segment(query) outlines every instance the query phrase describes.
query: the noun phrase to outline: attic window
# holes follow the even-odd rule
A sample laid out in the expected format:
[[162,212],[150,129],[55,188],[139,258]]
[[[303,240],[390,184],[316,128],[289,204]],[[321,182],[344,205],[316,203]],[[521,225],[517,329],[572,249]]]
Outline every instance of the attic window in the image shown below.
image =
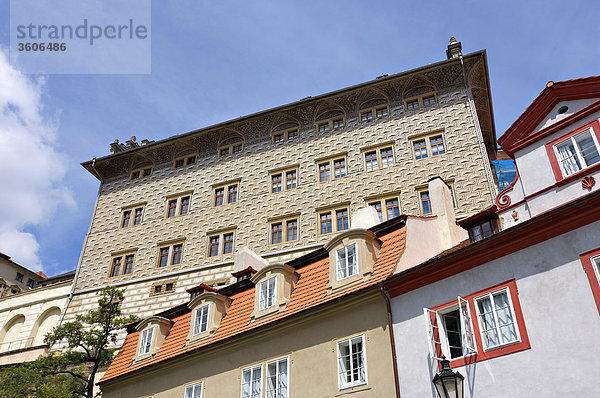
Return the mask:
[[251,315],[251,320],[255,320],[283,311],[289,302],[291,295],[299,276],[292,267],[286,264],[272,264],[262,269],[253,276],[250,280],[255,284],[256,288],[254,309]]
[[231,303],[231,299],[216,292],[215,289],[203,283],[203,284],[186,290],[193,296],[192,300],[188,303],[188,307],[191,311],[191,318],[188,336],[186,342],[190,344],[203,339],[210,338],[217,330]]
[[566,106],[561,106],[557,111],[558,114],[563,114],[567,112],[568,110],[568,106],[564,105]]
[[196,309],[194,313],[194,320],[193,335],[195,336],[199,334],[207,331],[208,324],[209,308],[209,303],[201,307]]
[[259,310],[264,310],[275,305],[276,291],[276,286],[277,278],[274,276],[260,283],[260,295]]
[[142,331],[141,335],[140,336],[140,340],[138,354],[140,356],[150,353],[151,348],[152,344],[152,340],[155,327],[153,327]]
[[337,279],[338,281],[354,275],[358,273],[357,254],[357,247],[356,243],[349,246],[344,247],[336,251],[336,259]]
[[152,316],[141,321],[136,327],[136,328],[139,333],[137,353],[134,363],[142,361],[150,357],[156,353],[165,339],[171,326],[171,320],[157,316]]

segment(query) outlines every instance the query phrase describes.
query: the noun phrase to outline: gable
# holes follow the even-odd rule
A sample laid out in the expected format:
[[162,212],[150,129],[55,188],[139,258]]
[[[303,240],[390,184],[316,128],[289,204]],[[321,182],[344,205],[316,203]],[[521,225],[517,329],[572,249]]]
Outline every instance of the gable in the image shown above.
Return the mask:
[[554,107],[544,118],[538,125],[529,135],[530,136],[534,135],[535,133],[552,125],[572,115],[599,100],[600,100],[600,96],[596,98],[566,101],[562,101],[555,105]]

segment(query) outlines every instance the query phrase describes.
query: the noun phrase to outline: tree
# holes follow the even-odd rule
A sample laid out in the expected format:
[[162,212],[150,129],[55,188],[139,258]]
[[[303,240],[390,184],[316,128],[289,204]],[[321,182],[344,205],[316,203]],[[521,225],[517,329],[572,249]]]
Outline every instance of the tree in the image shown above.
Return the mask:
[[138,320],[137,316],[122,317],[120,306],[124,291],[108,285],[99,292],[98,308],[84,315],[77,315],[75,322],[67,322],[55,328],[46,335],[45,341],[51,345],[61,342],[67,347],[61,355],[51,353],[35,361],[17,366],[7,368],[0,373],[0,396],[17,398],[33,396],[40,397],[76,397],[93,398],[94,379],[99,368],[112,362],[114,351],[110,346],[116,345],[118,332],[127,324]]

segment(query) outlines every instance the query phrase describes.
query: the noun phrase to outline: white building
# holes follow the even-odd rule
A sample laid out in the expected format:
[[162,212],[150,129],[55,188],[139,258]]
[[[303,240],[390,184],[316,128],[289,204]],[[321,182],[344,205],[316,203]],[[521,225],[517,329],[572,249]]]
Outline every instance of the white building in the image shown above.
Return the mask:
[[[438,396],[431,381],[439,369],[439,360],[444,356],[451,361],[450,366],[464,375],[464,397],[535,397],[597,396],[597,371],[600,367],[600,191],[596,182],[600,174],[600,77],[555,83],[550,82],[538,97],[499,140],[503,150],[515,159],[518,171],[516,180],[497,197],[498,210],[486,209],[477,216],[460,222],[470,230],[471,243],[463,242],[424,262],[414,253],[410,254],[411,228],[407,222],[407,249],[400,260],[395,275],[385,285],[391,297],[391,308],[400,391],[402,398]],[[438,242],[434,235],[426,239]]]

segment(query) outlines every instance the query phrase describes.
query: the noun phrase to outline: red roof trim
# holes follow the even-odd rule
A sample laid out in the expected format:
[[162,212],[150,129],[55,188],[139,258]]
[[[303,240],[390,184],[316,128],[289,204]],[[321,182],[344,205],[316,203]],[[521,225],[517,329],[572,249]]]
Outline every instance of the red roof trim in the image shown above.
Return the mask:
[[[529,106],[498,140],[498,143],[504,151],[514,158],[514,152],[522,147],[544,137],[539,134],[546,130],[545,128],[530,138],[529,135],[552,109],[558,103],[562,101],[600,97],[600,76],[595,76],[581,79],[558,82],[547,86]],[[582,111],[576,113],[555,124],[561,124],[570,119],[572,124],[574,116]],[[551,125],[548,129],[556,126]]]

